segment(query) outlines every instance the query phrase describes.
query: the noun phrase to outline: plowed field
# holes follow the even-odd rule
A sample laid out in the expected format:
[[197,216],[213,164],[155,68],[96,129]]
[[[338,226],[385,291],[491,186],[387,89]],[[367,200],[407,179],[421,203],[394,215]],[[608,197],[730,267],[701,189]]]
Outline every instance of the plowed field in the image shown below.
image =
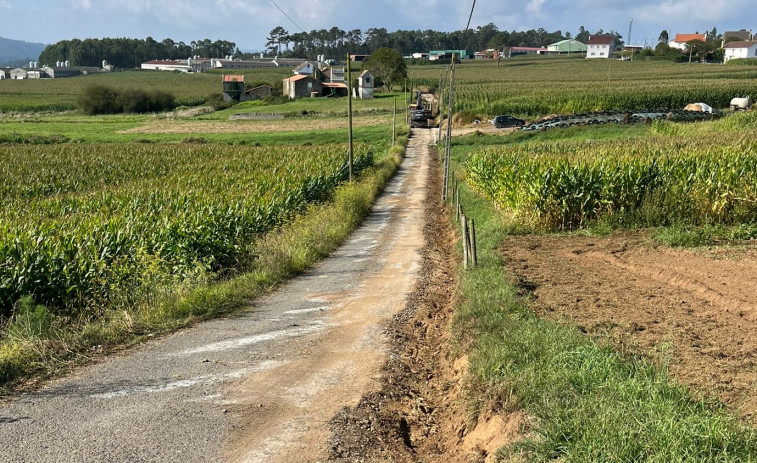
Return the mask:
[[509,238],[503,248],[506,264],[517,285],[533,299],[534,307],[545,317],[564,320],[578,325],[580,329],[597,338],[607,339],[631,353],[646,355],[664,364],[669,360],[670,375],[689,386],[698,397],[717,397],[735,411],[757,420],[757,250],[757,244],[699,250],[679,250],[653,245],[644,232],[623,232],[604,237],[570,236],[526,236]]

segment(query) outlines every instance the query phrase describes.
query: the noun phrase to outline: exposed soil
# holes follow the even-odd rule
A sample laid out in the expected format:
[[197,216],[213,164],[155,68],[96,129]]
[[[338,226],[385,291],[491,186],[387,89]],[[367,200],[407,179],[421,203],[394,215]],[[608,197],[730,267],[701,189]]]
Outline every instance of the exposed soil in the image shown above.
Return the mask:
[[[394,318],[387,329],[392,339],[390,359],[384,367],[381,390],[365,395],[357,407],[345,409],[332,419],[331,451],[329,462],[415,462],[419,461],[448,462],[492,462],[497,449],[518,437],[522,417],[518,412],[505,418],[484,411],[475,423],[468,419],[462,389],[468,370],[467,358],[458,356],[453,352],[450,326],[457,292],[459,263],[454,251],[455,235],[437,195],[441,188],[439,175],[431,175],[427,188],[425,237],[427,245],[423,250],[422,267],[419,284],[412,294],[406,309]],[[439,172],[438,156],[434,155],[432,169]]]
[[653,246],[645,232],[617,232],[606,237],[568,236],[526,236],[509,238],[503,248],[507,268],[520,288],[533,299],[534,306],[543,316],[575,323],[590,335],[610,340],[627,351],[649,355],[657,362],[669,357],[670,374],[701,397],[716,396],[733,410],[755,420],[757,416],[757,294],[757,245],[747,243],[743,246],[696,250],[680,250]]
[[[226,134],[241,133],[258,133],[292,131],[313,130],[326,130],[346,128],[347,124],[346,118],[310,118],[305,121],[295,118],[290,119],[255,121],[248,120],[232,121],[178,121],[170,119],[158,119],[141,126],[118,132],[124,134],[181,134],[214,133]],[[355,127],[363,127],[377,125],[385,122],[389,117],[383,118],[372,116],[359,116],[354,118],[353,123]]]

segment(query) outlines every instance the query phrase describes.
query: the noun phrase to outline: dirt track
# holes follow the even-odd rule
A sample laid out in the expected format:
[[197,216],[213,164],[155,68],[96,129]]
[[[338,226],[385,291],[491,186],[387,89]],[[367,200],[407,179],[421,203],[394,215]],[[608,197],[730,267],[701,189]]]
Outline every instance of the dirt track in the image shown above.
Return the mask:
[[52,384],[35,393],[23,395],[0,407],[0,462],[218,462],[323,462],[328,456],[329,419],[343,407],[356,405],[362,396],[378,388],[389,345],[384,326],[405,307],[418,279],[423,244],[424,203],[429,166],[429,131],[420,131],[411,138],[404,162],[360,228],[334,254],[244,312],[228,318],[207,322],[116,356]]
[[757,415],[757,368],[757,245],[692,251],[653,247],[642,232],[624,232],[605,237],[567,236],[535,236],[509,237],[503,249],[507,267],[524,293],[532,295],[537,309],[545,316],[574,322],[591,335],[609,338],[615,343],[658,359],[670,356],[670,373],[700,396],[715,395],[733,409],[754,419]]

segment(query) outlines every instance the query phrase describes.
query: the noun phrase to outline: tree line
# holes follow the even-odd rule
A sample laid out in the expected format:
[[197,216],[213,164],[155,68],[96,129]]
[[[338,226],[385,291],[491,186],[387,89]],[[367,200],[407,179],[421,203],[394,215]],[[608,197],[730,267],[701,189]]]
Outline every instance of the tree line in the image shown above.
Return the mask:
[[142,62],[159,59],[186,59],[191,56],[200,56],[210,58],[219,58],[240,53],[235,43],[223,40],[212,41],[208,39],[188,43],[176,42],[169,38],[159,42],[150,37],[145,39],[116,38],[88,39],[82,40],[78,39],[64,40],[48,46],[43,50],[39,58],[40,65],[52,65],[59,61],[67,61],[76,66],[100,66],[103,60],[119,68],[130,68],[139,67]]
[[[542,28],[523,31],[500,31],[494,23],[466,31],[441,32],[432,30],[399,30],[391,33],[384,28],[370,28],[363,32],[359,29],[346,31],[337,27],[301,32],[291,33],[281,26],[277,26],[270,32],[266,42],[266,53],[286,57],[299,57],[314,58],[321,54],[331,57],[340,57],[348,53],[361,54],[370,54],[382,47],[393,48],[405,56],[418,52],[427,52],[431,50],[459,49],[482,50],[490,48],[499,49],[509,46],[522,46],[541,47],[571,37],[569,32],[564,34],[560,30],[549,32]],[[578,32],[589,35],[582,26]]]

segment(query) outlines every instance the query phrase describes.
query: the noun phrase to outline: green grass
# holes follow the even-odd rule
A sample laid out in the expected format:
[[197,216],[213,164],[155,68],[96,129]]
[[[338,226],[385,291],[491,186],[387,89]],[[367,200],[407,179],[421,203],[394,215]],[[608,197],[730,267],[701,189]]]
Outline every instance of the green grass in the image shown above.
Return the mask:
[[470,370],[473,378],[469,388],[471,415],[475,417],[486,406],[505,412],[522,409],[532,418],[524,439],[499,451],[501,458],[518,456],[530,461],[596,462],[601,461],[707,462],[750,461],[757,459],[757,432],[731,415],[714,399],[694,400],[688,390],[668,378],[666,357],[662,354],[651,358],[620,354],[613,349],[580,333],[576,328],[537,318],[508,280],[499,251],[500,243],[519,229],[507,221],[487,202],[463,187],[462,201],[467,215],[476,219],[480,267],[462,273],[462,302],[454,321],[454,331],[459,343],[470,348]]

